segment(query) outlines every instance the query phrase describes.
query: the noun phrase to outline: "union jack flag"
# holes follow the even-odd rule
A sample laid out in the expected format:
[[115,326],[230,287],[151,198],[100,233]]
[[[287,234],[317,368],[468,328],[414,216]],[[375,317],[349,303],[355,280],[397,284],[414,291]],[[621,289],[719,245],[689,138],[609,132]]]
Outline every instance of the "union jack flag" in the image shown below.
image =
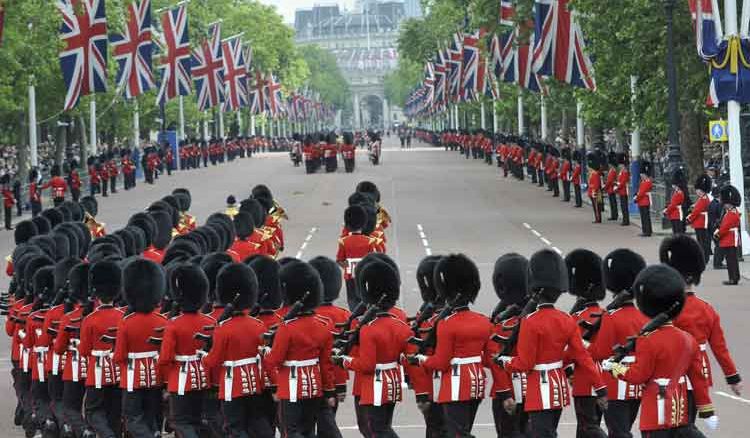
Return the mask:
[[503,72],[502,81],[515,83],[522,88],[532,91],[540,91],[540,76],[532,71],[531,69],[533,50],[530,48],[534,46],[534,38],[532,34],[530,42],[520,42],[520,32],[518,26],[511,32],[510,32],[503,37]]
[[224,111],[237,110],[243,107],[247,106],[247,72],[241,39],[238,35],[222,42],[223,57],[224,65],[224,79],[226,99],[224,105]]
[[65,43],[65,48],[59,53],[60,64],[67,90],[64,106],[64,110],[70,110],[78,104],[80,97],[98,92],[104,92],[107,88],[107,24],[104,0],[57,0],[57,8],[61,12],[63,20],[60,30],[60,37]]
[[552,76],[563,82],[594,91],[596,87],[591,60],[585,52],[586,47],[581,28],[577,22],[575,13],[569,10],[569,0],[535,0],[535,42],[533,53],[533,71],[544,76]]
[[712,0],[690,0],[689,5],[695,29],[697,49],[699,54],[703,60],[707,61],[713,58],[719,51],[719,43],[723,38],[723,33],[718,14],[714,9]]
[[471,101],[476,95],[478,87],[478,77],[480,73],[480,58],[479,41],[481,37],[481,31],[474,31],[476,32],[464,34],[462,49],[462,75],[460,87],[460,92],[462,101]]
[[500,5],[500,25],[513,26],[514,24],[513,19],[515,15],[515,7],[513,1],[509,0],[501,0]]
[[220,23],[214,23],[209,28],[209,37],[201,43],[200,47],[194,49],[192,53],[192,74],[197,94],[198,107],[201,111],[205,111],[224,102],[224,68],[222,56],[221,33],[221,27]]
[[153,47],[151,25],[151,0],[143,0],[131,3],[128,8],[129,16],[124,34],[117,34],[110,37],[112,45],[114,58],[118,63],[117,87],[123,90],[125,95],[129,100],[155,87],[154,79],[152,71],[152,51]]
[[447,60],[448,64],[448,89],[449,99],[454,102],[458,102],[460,91],[460,85],[462,77],[462,46],[463,38],[460,33],[455,33],[448,49],[447,50],[449,56]]
[[277,81],[273,74],[269,72],[267,82],[267,87],[268,99],[267,106],[271,115],[275,117],[283,113],[283,100],[282,96],[281,83]]
[[503,68],[502,47],[500,35],[496,34],[493,34],[490,39],[490,62],[488,66],[489,71],[492,73],[494,80],[500,80],[502,73]]
[[438,50],[434,63],[434,74],[435,78],[434,91],[434,103],[436,107],[440,107],[444,104],[446,83],[446,65],[442,50]]
[[266,99],[265,80],[261,72],[256,69],[254,74],[255,78],[253,86],[250,92],[251,102],[251,111],[255,114],[263,114],[267,110]]
[[157,102],[161,104],[178,96],[184,96],[190,94],[191,84],[191,53],[189,41],[188,26],[187,5],[183,4],[163,13],[161,17],[161,24],[162,28],[157,40],[161,54],[160,66],[161,74],[161,82]]

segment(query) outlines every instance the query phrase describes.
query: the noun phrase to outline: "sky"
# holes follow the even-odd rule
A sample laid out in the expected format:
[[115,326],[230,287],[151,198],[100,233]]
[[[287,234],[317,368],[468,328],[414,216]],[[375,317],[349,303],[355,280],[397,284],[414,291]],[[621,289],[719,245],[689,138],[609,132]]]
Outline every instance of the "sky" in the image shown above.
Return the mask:
[[275,6],[284,17],[284,21],[289,24],[293,24],[295,11],[297,9],[310,8],[317,4],[321,4],[325,5],[330,4],[338,4],[349,9],[353,8],[354,0],[276,0],[260,0],[262,3]]

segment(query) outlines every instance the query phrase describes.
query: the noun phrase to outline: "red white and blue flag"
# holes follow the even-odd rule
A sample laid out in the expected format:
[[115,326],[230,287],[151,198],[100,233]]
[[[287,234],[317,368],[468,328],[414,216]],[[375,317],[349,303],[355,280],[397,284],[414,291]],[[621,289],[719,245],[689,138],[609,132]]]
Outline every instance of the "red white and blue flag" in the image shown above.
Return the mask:
[[57,0],[57,8],[61,12],[63,20],[60,30],[60,38],[66,44],[59,55],[60,64],[67,90],[64,105],[64,110],[70,110],[78,104],[80,97],[98,92],[104,92],[107,88],[107,23],[105,9],[105,0]]
[[160,105],[179,96],[189,95],[191,88],[191,54],[188,30],[187,4],[182,4],[163,13],[161,17],[161,33],[157,40],[161,54],[160,66],[161,76],[160,88],[157,100]]
[[117,87],[122,90],[127,98],[131,99],[142,94],[151,89],[155,88],[155,84],[152,69],[152,54],[153,48],[151,22],[151,0],[142,0],[138,2],[133,2],[128,6],[129,17],[123,34],[117,34],[110,37],[114,58],[118,63]]
[[478,30],[471,33],[467,33],[463,35],[462,56],[462,76],[460,86],[460,97],[462,101],[470,101],[474,99],[478,89],[478,81],[480,73],[480,56],[479,43],[481,36],[481,31]]
[[696,36],[696,44],[699,56],[706,61],[712,59],[719,51],[719,43],[723,38],[723,33],[718,13],[718,8],[714,10],[716,0],[690,0],[689,5],[694,25]]
[[591,90],[596,90],[592,63],[586,52],[586,47],[581,28],[577,21],[575,12],[569,9],[570,0],[535,0],[535,41],[533,52],[533,63],[532,70],[539,75],[554,77],[560,81]]
[[251,108],[251,112],[255,114],[261,114],[265,113],[267,109],[266,100],[265,80],[261,72],[255,68],[253,85],[250,91]]
[[438,52],[433,63],[434,67],[434,106],[438,109],[443,107],[445,103],[446,89],[446,77],[447,75],[445,59],[442,50],[438,50]]
[[452,102],[456,102],[459,100],[461,79],[462,79],[462,48],[463,38],[461,34],[457,32],[453,36],[450,46],[447,50],[448,54],[447,62],[448,70],[448,82],[447,86],[448,92],[448,100]]
[[221,31],[221,23],[217,22],[209,26],[209,33],[208,38],[201,43],[200,47],[195,48],[192,53],[192,75],[196,89],[198,106],[202,112],[219,105],[224,102],[224,66],[222,56]]
[[507,26],[513,26],[514,24],[513,20],[515,16],[515,6],[512,0],[501,0],[500,5],[500,24]]
[[520,32],[518,26],[512,31],[502,37],[503,55],[503,71],[502,80],[505,82],[515,83],[522,88],[532,91],[540,91],[539,85],[540,81],[539,75],[533,73],[531,69],[533,50],[533,35],[530,36],[531,42],[526,42],[520,41]]
[[267,107],[271,116],[276,117],[284,112],[281,84],[273,74],[269,72],[267,80]]
[[243,52],[241,39],[238,35],[222,42],[224,70],[224,77],[225,93],[226,99],[224,103],[224,111],[236,111],[248,105],[247,98],[248,94],[247,87],[247,68],[245,62],[245,57]]

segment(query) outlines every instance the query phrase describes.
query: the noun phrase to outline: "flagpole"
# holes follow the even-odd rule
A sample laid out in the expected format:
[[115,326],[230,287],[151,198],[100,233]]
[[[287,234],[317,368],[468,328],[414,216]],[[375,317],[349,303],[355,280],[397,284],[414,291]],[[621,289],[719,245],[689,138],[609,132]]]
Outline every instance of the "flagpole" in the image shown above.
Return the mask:
[[38,149],[37,126],[36,101],[34,81],[34,75],[31,75],[29,79],[29,86],[28,90],[29,102],[29,138],[30,152],[31,166],[34,167],[38,166]]
[[256,134],[256,121],[255,114],[252,114],[251,112],[250,121],[250,134],[251,136],[255,136]]
[[581,101],[577,101],[576,112],[576,141],[578,148],[585,148],[584,141],[585,143],[584,134],[584,123],[582,111],[582,105]]
[[523,97],[519,89],[519,95],[517,99],[517,110],[518,128],[518,132],[519,136],[523,136],[525,132],[524,121],[524,106]]
[[[742,144],[740,124],[740,117],[741,107],[739,102],[735,100],[731,100],[727,102],[728,114],[728,139],[730,183],[740,192],[742,204],[739,207],[739,211],[744,212],[745,205],[744,198],[744,181],[742,157]],[[725,37],[729,38],[738,36],[737,11],[737,0],[725,0],[724,4],[725,16]],[[741,214],[740,218],[741,238],[743,254],[750,254],[750,234],[748,234],[746,215]]]
[[[640,126],[638,122],[634,120],[634,125],[631,134],[630,159],[631,185],[631,193],[635,193],[639,184],[640,164]],[[635,114],[635,108],[637,85],[638,77],[632,74],[630,78],[631,86],[631,104],[633,113]],[[630,212],[634,213],[638,212],[638,206],[631,200],[629,207]]]
[[224,127],[224,123],[223,110],[219,108],[219,138],[222,142],[223,141],[225,137],[224,133],[225,133]]
[[237,110],[239,111],[236,111],[236,116],[238,127],[238,132],[237,130],[238,136],[241,136],[242,134],[242,123],[241,110]]
[[203,140],[206,141],[207,141],[209,137],[208,132],[208,121],[209,120],[205,119],[203,121]]
[[482,100],[480,104],[480,109],[481,113],[480,118],[481,122],[481,129],[484,130],[486,129],[486,121],[485,108],[485,104],[483,100]]
[[184,107],[184,97],[180,94],[179,99],[179,126],[178,141],[184,140],[185,136],[185,130]]
[[541,99],[540,104],[541,108],[541,139],[546,142],[548,135],[548,126],[547,109],[545,97],[543,92],[540,92]]
[[96,98],[95,94],[91,96],[90,105],[90,151],[91,155],[97,155],[97,132],[96,121]]
[[139,118],[139,107],[138,102],[136,98],[134,98],[134,102],[133,125],[133,141],[132,145],[133,149],[137,148],[139,144],[140,131]]

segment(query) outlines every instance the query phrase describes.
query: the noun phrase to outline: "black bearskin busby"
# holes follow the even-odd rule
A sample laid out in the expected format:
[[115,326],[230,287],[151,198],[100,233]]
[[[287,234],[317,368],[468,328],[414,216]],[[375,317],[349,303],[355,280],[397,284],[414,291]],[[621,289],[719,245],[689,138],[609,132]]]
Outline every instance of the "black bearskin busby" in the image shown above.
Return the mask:
[[209,285],[206,275],[200,267],[189,263],[182,263],[175,266],[171,273],[169,280],[174,299],[183,312],[190,313],[197,312],[206,303]]
[[417,284],[419,288],[422,300],[426,303],[439,303],[438,294],[435,287],[434,274],[437,264],[442,256],[432,255],[426,257],[421,260],[417,268],[416,273]]
[[376,185],[369,181],[362,181],[357,185],[356,190],[358,192],[368,194],[372,198],[375,203],[380,202],[381,197],[378,189]]
[[498,297],[506,306],[515,304],[520,306],[525,304],[528,299],[528,260],[519,254],[513,253],[508,253],[500,257],[495,263],[492,278],[493,285],[495,292]]
[[54,280],[54,266],[47,265],[37,270],[33,275],[32,281],[33,285],[33,291],[35,299],[45,304],[50,303],[55,295]]
[[543,249],[533,254],[529,260],[528,278],[530,291],[534,294],[539,294],[538,301],[543,302],[556,302],[560,295],[564,292],[568,290],[568,275],[564,260],[561,256],[554,251],[549,249]]
[[258,303],[261,309],[270,310],[277,309],[281,307],[283,303],[279,274],[281,267],[277,261],[270,257],[258,254],[247,258],[244,263],[248,265],[255,273],[258,279]]
[[602,267],[602,260],[598,255],[591,251],[586,249],[576,249],[566,255],[564,260],[568,273],[569,293],[586,300],[599,301],[605,298],[605,291]]
[[33,237],[40,233],[36,224],[30,220],[24,220],[17,224],[14,230],[14,236],[15,244],[19,245],[27,242]]
[[214,300],[218,300],[218,298],[215,294],[216,286],[216,279],[220,270],[226,265],[233,262],[232,257],[223,252],[214,252],[205,256],[201,262],[200,266],[207,278],[208,286],[209,299]]
[[136,258],[129,262],[124,268],[122,272],[123,276],[123,287],[124,297],[129,306],[134,312],[141,313],[150,313],[158,306],[161,301],[166,289],[166,283],[164,271],[162,267],[154,262],[146,259]]
[[700,190],[706,193],[711,193],[712,182],[711,178],[705,174],[701,174],[696,180],[694,186],[696,190]]
[[734,186],[727,184],[720,188],[720,199],[723,204],[729,204],[735,207],[739,207],[742,202],[742,197],[738,190]]
[[650,161],[644,160],[640,160],[639,163],[639,173],[648,177],[651,177],[652,173],[652,165]]
[[96,217],[98,213],[98,202],[95,197],[91,196],[83,196],[79,201],[79,203],[85,212],[94,217]]
[[[435,287],[439,297],[444,298],[448,304],[455,305],[464,305],[474,302],[481,287],[479,272],[473,261],[463,254],[450,254],[440,259],[435,267],[434,276]],[[460,300],[457,300],[459,293],[461,296]]]
[[143,231],[145,247],[147,248],[152,245],[157,233],[157,224],[153,217],[149,213],[141,212],[132,216],[128,222],[128,225],[138,227]]
[[157,226],[155,235],[152,243],[155,248],[160,250],[166,248],[172,239],[172,230],[173,228],[171,219],[169,213],[164,211],[154,211],[150,213]]
[[89,294],[89,285],[88,281],[90,264],[86,263],[79,263],[71,268],[68,272],[69,291],[70,291],[69,297],[73,302],[81,304],[87,301]]
[[340,291],[342,286],[342,274],[340,266],[332,259],[323,256],[319,256],[312,259],[308,262],[311,266],[317,270],[323,284],[323,303],[332,303],[339,298]]
[[175,188],[172,193],[173,195],[177,195],[179,194],[186,197],[188,202],[185,206],[184,204],[185,209],[182,211],[187,211],[190,209],[192,201],[192,197],[190,191],[186,188]]
[[375,205],[375,202],[371,196],[362,192],[355,192],[349,196],[348,201],[348,206],[359,205]]
[[400,280],[398,272],[387,263],[380,261],[374,261],[365,265],[360,274],[358,280],[361,285],[360,292],[362,300],[367,304],[376,304],[383,298],[381,308],[385,310],[394,306],[398,300],[400,293]]
[[651,318],[655,317],[661,313],[666,313],[671,320],[678,315],[684,306],[686,295],[685,291],[686,285],[680,273],[670,266],[662,264],[649,266],[640,272],[635,281],[633,287],[637,306],[642,313]]
[[305,298],[303,302],[303,311],[313,311],[321,302],[323,285],[318,273],[310,264],[300,261],[295,261],[283,265],[279,274],[282,294],[286,305],[292,305],[299,300]]
[[218,273],[216,281],[216,290],[219,300],[223,304],[234,303],[236,311],[246,310],[250,308],[257,302],[258,294],[258,280],[253,270],[246,265],[241,263],[228,263]]
[[347,229],[351,231],[358,231],[363,229],[366,224],[367,220],[367,213],[363,207],[358,205],[354,205],[349,207],[345,211],[344,218],[344,222]]
[[252,218],[255,228],[261,228],[265,223],[267,212],[263,205],[255,199],[246,199],[241,202],[239,208],[240,212],[245,212],[249,214]]
[[240,211],[233,219],[234,226],[237,237],[241,240],[245,240],[250,237],[254,233],[255,227],[254,220],[250,213],[246,211]]
[[606,288],[616,294],[625,291],[632,290],[632,285],[639,272],[646,268],[646,263],[642,256],[629,249],[622,248],[611,251],[603,260],[602,267]]
[[660,262],[670,266],[679,272],[687,284],[691,284],[696,285],[700,283],[701,276],[705,269],[705,260],[702,248],[696,240],[684,234],[678,234],[664,239],[661,244],[659,250],[659,254]]
[[49,208],[41,212],[41,215],[45,217],[50,223],[51,228],[53,229],[59,224],[64,222],[64,217],[61,211],[53,208]]
[[[107,260],[102,260],[92,264],[89,269],[88,276],[88,282],[90,291],[92,296],[96,297],[105,302],[111,302],[117,298],[121,289],[123,280],[122,271],[119,264],[113,261]],[[147,293],[148,289],[142,289],[139,293]]]
[[[37,215],[37,216],[29,220],[37,227],[38,234],[48,234],[51,230],[51,225],[48,219],[41,215]],[[16,230],[18,227],[16,225]],[[26,221],[21,221],[24,222]]]

